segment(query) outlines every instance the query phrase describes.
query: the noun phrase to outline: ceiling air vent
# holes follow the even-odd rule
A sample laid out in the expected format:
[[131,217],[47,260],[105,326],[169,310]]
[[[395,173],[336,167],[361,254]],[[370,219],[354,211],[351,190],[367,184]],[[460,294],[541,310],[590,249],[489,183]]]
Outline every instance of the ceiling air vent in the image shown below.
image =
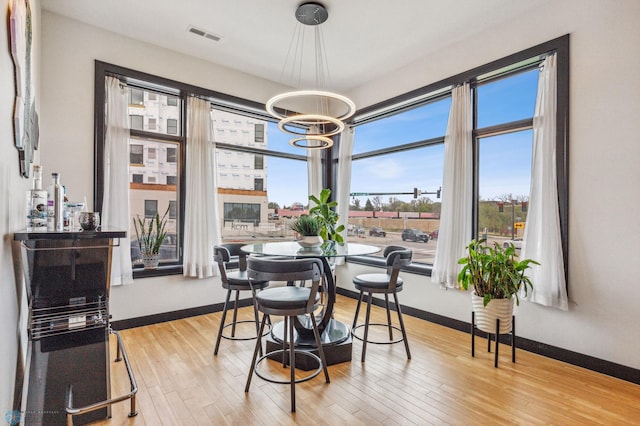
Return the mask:
[[188,26],[188,31],[199,36],[218,42],[222,39],[222,37],[202,29],[194,27],[195,26]]

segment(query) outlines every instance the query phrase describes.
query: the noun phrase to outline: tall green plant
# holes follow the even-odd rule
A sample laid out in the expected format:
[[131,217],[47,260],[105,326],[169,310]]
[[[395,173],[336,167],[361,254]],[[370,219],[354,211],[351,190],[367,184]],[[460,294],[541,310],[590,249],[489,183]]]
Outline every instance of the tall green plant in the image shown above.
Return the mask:
[[332,240],[339,243],[345,242],[340,232],[344,231],[345,227],[344,225],[337,226],[339,216],[334,209],[339,204],[335,201],[329,201],[331,190],[325,187],[320,193],[318,198],[314,195],[309,196],[309,200],[316,204],[314,207],[310,208],[309,213],[312,216],[317,217],[321,225],[320,236],[325,240]]
[[464,265],[458,276],[458,281],[466,291],[472,285],[477,296],[483,297],[484,307],[493,299],[511,298],[514,294],[519,305],[518,291],[523,287],[526,296],[528,290],[533,288],[530,278],[525,275],[525,271],[533,264],[540,265],[536,261],[529,259],[518,260],[513,243],[505,249],[496,242],[493,247],[484,245],[485,239],[477,241],[473,239],[467,247],[467,256],[459,259],[458,263]]
[[140,252],[144,255],[155,255],[159,253],[159,250],[166,236],[166,229],[167,215],[169,211],[169,206],[161,218],[158,213],[148,221],[147,218],[141,218],[137,214],[133,221]]

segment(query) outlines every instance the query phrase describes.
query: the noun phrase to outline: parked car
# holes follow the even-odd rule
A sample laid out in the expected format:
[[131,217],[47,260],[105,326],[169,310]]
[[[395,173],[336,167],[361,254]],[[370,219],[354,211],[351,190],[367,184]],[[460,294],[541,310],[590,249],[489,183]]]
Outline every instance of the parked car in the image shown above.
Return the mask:
[[412,229],[404,229],[401,236],[403,242],[404,241],[409,240],[415,242],[422,241],[426,243],[429,241],[429,235],[418,229]]
[[517,238],[513,239],[504,241],[502,245],[503,245],[504,248],[508,248],[511,244],[517,249],[521,249],[522,248],[523,240],[522,238]]
[[369,231],[369,236],[384,237],[386,237],[386,233],[382,228],[378,227],[371,227]]
[[438,229],[435,230],[429,233],[430,240],[431,239],[438,239],[439,231]]

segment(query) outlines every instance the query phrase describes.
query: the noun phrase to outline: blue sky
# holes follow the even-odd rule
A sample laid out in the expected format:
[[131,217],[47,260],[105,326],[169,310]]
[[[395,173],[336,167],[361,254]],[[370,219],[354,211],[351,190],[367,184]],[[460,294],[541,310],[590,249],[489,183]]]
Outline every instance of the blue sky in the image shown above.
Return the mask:
[[[434,193],[442,184],[444,147],[439,145],[355,161],[352,168],[351,192],[412,192],[414,187]],[[532,134],[529,130],[520,132],[490,137],[480,140],[480,196],[484,199],[494,199],[509,192],[515,196],[528,195],[530,174]],[[442,136],[446,131],[451,99],[445,99],[399,114],[357,127],[355,133],[354,154],[391,146]],[[531,117],[534,110],[537,86],[538,70],[533,70],[480,86],[478,90],[478,124],[479,128]],[[307,181],[300,176],[306,176],[306,164],[302,162],[272,158],[267,161],[269,199],[282,205],[289,205],[296,201],[307,203]],[[269,148],[305,155],[307,151],[289,146],[290,136],[279,131],[275,124],[270,124],[268,134]],[[412,200],[412,196],[396,196],[406,201]],[[368,197],[360,197],[362,206]],[[428,195],[432,200],[436,201],[436,195]],[[390,196],[381,196],[384,203]]]

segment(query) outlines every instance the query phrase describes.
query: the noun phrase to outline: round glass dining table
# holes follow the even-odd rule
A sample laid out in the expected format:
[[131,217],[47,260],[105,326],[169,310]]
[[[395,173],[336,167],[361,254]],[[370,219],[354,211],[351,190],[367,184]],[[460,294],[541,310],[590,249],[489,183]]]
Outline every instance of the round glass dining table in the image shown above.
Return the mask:
[[[280,241],[278,242],[268,242],[249,244],[242,247],[242,251],[252,254],[298,258],[311,257],[321,259],[324,265],[323,290],[325,300],[322,311],[315,316],[321,336],[323,347],[326,353],[326,345],[336,345],[350,338],[350,331],[347,325],[332,318],[336,299],[336,287],[332,266],[337,258],[374,254],[379,251],[381,247],[365,244],[348,242],[344,243],[325,242],[321,247],[303,248],[295,241]],[[295,344],[299,346],[315,346],[311,323],[305,323],[304,317],[300,317],[294,324],[298,335]],[[282,324],[277,324],[271,329],[273,338],[281,341],[284,331]]]

